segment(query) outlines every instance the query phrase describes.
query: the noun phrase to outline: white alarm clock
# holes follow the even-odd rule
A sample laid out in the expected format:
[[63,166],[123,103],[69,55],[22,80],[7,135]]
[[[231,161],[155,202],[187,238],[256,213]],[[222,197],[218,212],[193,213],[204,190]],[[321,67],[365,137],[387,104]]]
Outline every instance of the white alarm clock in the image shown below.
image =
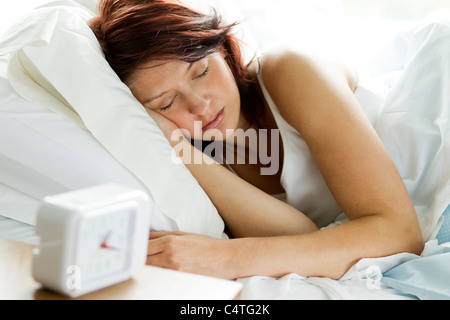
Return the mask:
[[75,297],[127,280],[137,268],[145,265],[150,226],[150,216],[153,207],[151,201],[143,191],[131,189],[115,184],[107,184],[48,197],[44,201],[38,212],[36,231],[41,240],[38,249],[34,251],[33,264],[33,275],[36,280],[48,288],[71,297]]

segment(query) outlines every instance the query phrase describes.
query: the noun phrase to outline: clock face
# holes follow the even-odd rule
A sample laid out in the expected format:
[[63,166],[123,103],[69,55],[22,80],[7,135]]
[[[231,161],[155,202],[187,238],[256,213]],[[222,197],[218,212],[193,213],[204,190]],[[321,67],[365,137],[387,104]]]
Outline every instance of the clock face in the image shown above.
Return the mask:
[[80,269],[81,284],[89,282],[110,275],[123,271],[128,266],[131,247],[131,228],[135,213],[132,209],[129,208],[125,209],[119,209],[112,212],[101,214],[97,214],[84,218],[81,222],[79,230],[77,260],[77,265]]

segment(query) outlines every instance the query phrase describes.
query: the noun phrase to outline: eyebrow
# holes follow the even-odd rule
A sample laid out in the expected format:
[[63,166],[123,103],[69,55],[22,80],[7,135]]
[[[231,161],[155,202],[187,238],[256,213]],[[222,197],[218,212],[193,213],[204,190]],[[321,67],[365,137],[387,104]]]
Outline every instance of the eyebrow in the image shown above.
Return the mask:
[[146,100],[142,103],[144,105],[160,98],[169,92],[170,91],[166,91],[157,96],[150,98]]
[[[167,94],[170,91],[165,91],[157,96],[149,98],[150,99],[143,100],[145,101],[141,104],[144,105],[160,98]],[[189,72],[195,62],[191,62],[188,67],[186,71],[186,73]]]

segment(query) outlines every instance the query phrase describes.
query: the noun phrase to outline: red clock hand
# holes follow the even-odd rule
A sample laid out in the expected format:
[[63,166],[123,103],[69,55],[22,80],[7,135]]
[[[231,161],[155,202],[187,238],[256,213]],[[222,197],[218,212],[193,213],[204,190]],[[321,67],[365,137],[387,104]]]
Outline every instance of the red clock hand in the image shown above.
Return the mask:
[[100,248],[110,250],[119,251],[119,248],[115,247],[111,247],[107,242],[109,237],[111,233],[111,231],[109,231],[103,239],[103,240],[100,245]]
[[106,242],[102,242],[104,243],[101,243],[101,248],[108,249],[109,249],[109,247],[107,243]]
[[110,248],[108,244],[107,245],[107,241],[110,235],[111,231],[109,231],[104,238],[100,246],[102,248],[108,249]]

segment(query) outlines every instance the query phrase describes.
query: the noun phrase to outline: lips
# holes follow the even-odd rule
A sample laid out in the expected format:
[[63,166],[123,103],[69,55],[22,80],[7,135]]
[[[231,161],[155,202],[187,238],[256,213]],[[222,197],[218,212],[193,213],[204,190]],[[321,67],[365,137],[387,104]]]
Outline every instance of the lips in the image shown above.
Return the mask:
[[224,109],[221,110],[221,111],[217,113],[215,117],[203,127],[203,130],[210,130],[219,127],[222,122],[224,118]]

